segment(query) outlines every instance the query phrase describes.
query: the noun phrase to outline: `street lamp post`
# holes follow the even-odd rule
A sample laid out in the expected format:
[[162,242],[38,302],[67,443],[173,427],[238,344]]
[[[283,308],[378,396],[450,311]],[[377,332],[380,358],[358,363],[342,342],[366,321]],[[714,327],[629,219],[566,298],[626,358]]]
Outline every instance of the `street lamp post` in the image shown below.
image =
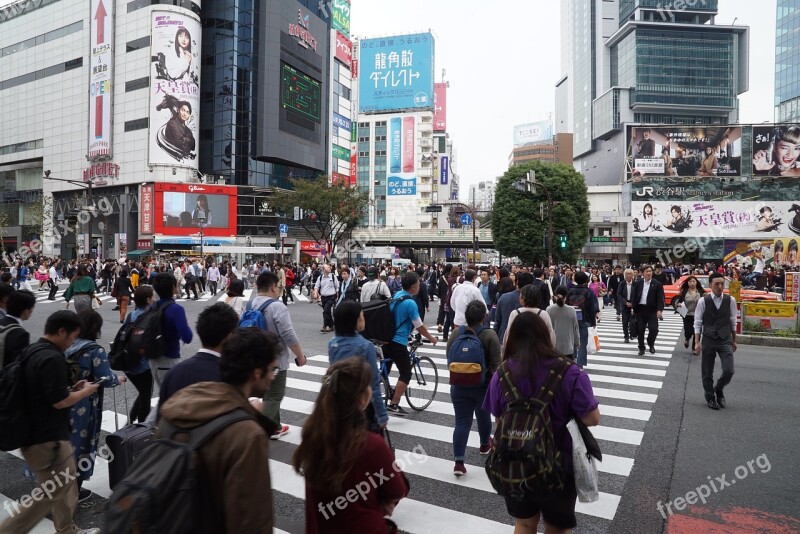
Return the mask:
[[554,205],[552,201],[550,193],[547,187],[536,179],[535,171],[530,171],[524,181],[519,181],[515,183],[515,187],[518,191],[536,195],[536,187],[541,187],[545,193],[548,209],[547,244],[547,255],[548,267],[553,264],[552,249],[553,228],[552,217],[552,212]]
[[[68,179],[51,177],[51,171],[47,169],[44,173],[43,179],[59,182],[64,182],[79,186],[87,190],[88,202],[88,222],[87,222],[90,247],[90,250],[85,252],[90,255],[91,245],[92,220],[94,214],[93,191],[92,189],[94,178],[85,181],[81,181]],[[98,253],[100,249],[98,246]]]

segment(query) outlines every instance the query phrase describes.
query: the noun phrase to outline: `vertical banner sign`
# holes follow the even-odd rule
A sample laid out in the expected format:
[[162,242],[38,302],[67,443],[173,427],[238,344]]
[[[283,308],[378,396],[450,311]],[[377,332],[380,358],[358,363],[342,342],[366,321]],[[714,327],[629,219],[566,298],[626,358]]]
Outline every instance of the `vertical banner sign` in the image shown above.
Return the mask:
[[359,62],[358,58],[353,57],[352,62],[351,71],[352,79],[356,79],[358,78],[359,66],[358,68]]
[[152,235],[154,228],[154,222],[153,218],[154,214],[154,185],[142,185],[140,195],[140,234],[145,235]]
[[351,145],[350,170],[349,182],[351,187],[356,186],[357,182],[357,145]]
[[450,157],[446,156],[441,157],[440,180],[441,185],[448,185],[449,181],[449,158]]
[[111,157],[111,119],[114,28],[114,0],[90,0],[90,45],[89,98],[88,155],[89,160]]
[[788,302],[800,302],[800,272],[785,272],[785,283],[784,300]]
[[128,249],[127,242],[127,233],[119,233],[119,256],[127,256]]
[[335,31],[335,42],[336,46],[335,53],[335,58],[337,59],[348,68],[352,68],[352,43],[348,38],[339,31]]
[[328,3],[328,5],[332,11],[332,27],[346,36],[350,36],[350,12],[351,6],[349,0],[333,0],[332,3]]
[[389,122],[390,126],[389,137],[390,162],[387,183],[387,196],[416,196],[416,188],[415,161],[416,156],[415,135],[415,117],[393,117]]
[[447,110],[446,106],[447,104],[446,97],[447,83],[434,83],[434,131],[438,132],[442,132],[446,131],[446,116]]
[[404,148],[403,153],[403,173],[413,173],[415,168],[414,154],[415,124],[414,125],[415,118],[413,117],[405,117],[403,120],[403,144]]
[[197,145],[199,126],[199,95],[201,36],[201,26],[199,21],[190,15],[176,12],[152,11],[149,134],[149,165],[183,166],[198,170]]

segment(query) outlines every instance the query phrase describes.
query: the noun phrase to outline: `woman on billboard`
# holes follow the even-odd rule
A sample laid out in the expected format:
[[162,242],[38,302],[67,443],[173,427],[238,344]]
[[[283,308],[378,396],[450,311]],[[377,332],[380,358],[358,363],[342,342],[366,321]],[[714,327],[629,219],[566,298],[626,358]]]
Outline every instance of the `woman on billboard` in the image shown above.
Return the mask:
[[753,164],[755,171],[768,171],[767,175],[776,176],[800,176],[800,135],[800,127],[793,126],[786,129],[776,128],[773,133],[773,141],[766,150],[760,150],[753,155]]
[[163,109],[170,109],[172,116],[156,134],[156,143],[167,153],[178,161],[186,159],[195,159],[194,151],[196,144],[194,136],[191,130],[186,124],[192,113],[192,108],[190,103],[186,101],[180,101],[172,95],[165,94],[161,104],[156,107],[159,112]]
[[656,224],[652,206],[650,203],[646,203],[643,207],[641,221],[637,217],[633,221],[635,232],[640,233],[645,233],[651,231],[661,231],[661,227]]
[[670,154],[669,148],[665,147],[662,151],[662,158],[664,162],[664,176],[677,176],[677,173],[673,167],[673,163]]
[[708,145],[705,149],[705,155],[697,172],[697,176],[714,176],[718,167],[718,160],[714,152],[714,147]]
[[196,206],[192,213],[192,220],[201,220],[205,221],[200,225],[206,227],[212,225],[212,214],[208,204],[208,200],[205,194],[199,194],[196,200]]
[[193,59],[191,35],[185,27],[178,28],[173,44],[174,51],[164,52],[159,52],[154,60],[156,63],[157,78],[171,81],[175,81],[187,78],[191,81],[198,82],[192,70],[192,63]]

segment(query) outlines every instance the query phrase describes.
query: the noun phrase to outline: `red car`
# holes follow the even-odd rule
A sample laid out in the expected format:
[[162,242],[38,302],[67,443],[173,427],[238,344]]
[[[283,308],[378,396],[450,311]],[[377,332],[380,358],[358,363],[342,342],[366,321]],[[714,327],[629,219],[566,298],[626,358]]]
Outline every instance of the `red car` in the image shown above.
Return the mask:
[[[740,293],[742,301],[783,301],[782,294],[763,290],[746,289],[742,288]],[[666,306],[671,306],[674,298],[680,293],[681,284],[691,275],[684,275],[679,278],[675,284],[664,286],[665,298],[665,302]],[[708,292],[710,288],[708,281],[708,275],[694,275],[698,280],[703,288]],[[729,285],[732,280],[725,276],[725,284],[724,293],[729,294]]]

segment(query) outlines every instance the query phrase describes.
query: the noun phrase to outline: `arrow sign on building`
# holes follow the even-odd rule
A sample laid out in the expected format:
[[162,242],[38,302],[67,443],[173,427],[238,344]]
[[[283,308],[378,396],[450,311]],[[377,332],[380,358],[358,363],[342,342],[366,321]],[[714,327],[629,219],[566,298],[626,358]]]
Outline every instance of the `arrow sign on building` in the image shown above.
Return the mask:
[[102,0],[100,0],[94,17],[97,21],[97,45],[104,43],[104,39],[105,17],[108,15],[104,7]]

